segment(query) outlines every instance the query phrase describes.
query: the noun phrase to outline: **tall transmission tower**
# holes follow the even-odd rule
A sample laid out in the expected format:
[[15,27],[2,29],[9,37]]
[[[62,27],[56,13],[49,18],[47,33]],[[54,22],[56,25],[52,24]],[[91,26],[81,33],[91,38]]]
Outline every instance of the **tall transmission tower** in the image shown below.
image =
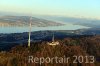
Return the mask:
[[55,38],[54,37],[54,32],[53,35],[52,39],[53,43]]
[[30,17],[29,23],[30,21],[29,26],[29,34],[28,43],[28,47],[30,47],[31,39],[31,34],[32,22],[32,17]]

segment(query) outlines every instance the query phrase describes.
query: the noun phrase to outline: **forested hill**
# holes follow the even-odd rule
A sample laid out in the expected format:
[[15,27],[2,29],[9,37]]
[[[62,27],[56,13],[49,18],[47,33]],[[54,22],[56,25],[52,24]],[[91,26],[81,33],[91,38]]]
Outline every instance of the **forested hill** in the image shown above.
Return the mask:
[[[100,64],[100,36],[89,36],[91,37],[87,37],[73,38],[65,38],[61,40],[56,40],[58,39],[54,40],[57,41],[61,44],[60,45],[54,46],[47,45],[47,43],[48,41],[39,42],[33,43],[31,43],[31,47],[29,48],[28,49],[27,45],[23,44],[25,45],[19,45],[14,47],[10,50],[7,52],[4,51],[0,52],[0,66],[30,66],[28,65],[33,66],[40,66],[40,64],[36,63],[28,63],[28,60],[27,59],[29,55],[36,57],[54,57],[56,56],[61,57],[65,55],[66,59],[67,57],[71,57],[71,58],[68,64],[61,63],[55,64],[57,63],[50,64],[52,63],[48,64],[50,63],[42,63],[43,66],[54,66],[52,65],[58,66],[62,66],[60,65],[67,66],[65,65],[70,66],[99,66]],[[75,63],[74,65],[73,60],[74,58],[73,57],[74,55],[79,56],[94,56],[95,60],[95,62],[93,63],[85,63],[85,59],[84,58],[84,62],[80,63]],[[50,40],[49,42],[51,42]]]

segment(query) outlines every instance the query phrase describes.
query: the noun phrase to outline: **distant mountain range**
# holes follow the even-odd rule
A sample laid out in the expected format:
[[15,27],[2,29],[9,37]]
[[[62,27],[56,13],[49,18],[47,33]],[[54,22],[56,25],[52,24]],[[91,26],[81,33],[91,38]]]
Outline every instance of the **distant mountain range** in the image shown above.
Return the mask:
[[94,28],[100,28],[100,20],[98,19],[85,18],[81,18],[69,17],[55,16],[36,16],[36,17],[44,19],[48,19],[49,20],[62,22],[69,23],[77,25],[81,25]]
[[[69,23],[77,25],[81,25],[94,28],[100,28],[99,25],[100,27],[100,19],[96,19],[86,18],[79,18],[71,17],[57,16],[43,15],[34,15],[33,20],[33,26],[53,26],[57,25],[55,26],[62,25],[63,25],[62,22]],[[19,26],[23,26],[24,25],[25,26],[29,24],[27,24],[29,21],[29,16],[24,16],[27,15],[27,14],[18,13],[6,12],[1,12],[0,11],[0,27],[2,23],[2,25],[17,26],[15,25]],[[8,15],[14,15],[12,16],[6,16]],[[1,16],[5,16],[3,17],[1,17]],[[22,14],[23,16],[21,16]],[[9,25],[8,23],[9,21]]]
[[[0,26],[22,26],[20,27],[25,26],[29,26],[30,18],[29,16],[1,16],[0,19]],[[52,21],[44,19],[40,19],[38,18],[32,17],[32,26],[40,27],[53,26],[59,26],[64,25],[64,24]]]
[[[99,25],[100,27],[100,20],[98,19],[84,18],[79,18],[71,17],[57,16],[50,16],[38,15],[34,15],[33,19],[32,23],[33,21],[33,26],[54,26],[63,25],[62,22],[65,23],[69,23],[77,25],[81,25],[89,27],[98,28],[100,28]],[[15,26],[17,25],[18,26],[24,26],[22,25],[26,26],[29,21],[29,16],[25,16],[25,14],[21,14],[11,13],[0,12],[0,15],[2,15],[0,17],[0,27],[2,23],[2,25],[4,25],[8,26],[6,25],[13,26],[11,25]],[[6,16],[8,15],[15,15],[13,16]],[[3,16],[5,17],[1,17],[2,16]],[[9,24],[7,23],[10,22]],[[21,16],[22,15],[24,16]]]

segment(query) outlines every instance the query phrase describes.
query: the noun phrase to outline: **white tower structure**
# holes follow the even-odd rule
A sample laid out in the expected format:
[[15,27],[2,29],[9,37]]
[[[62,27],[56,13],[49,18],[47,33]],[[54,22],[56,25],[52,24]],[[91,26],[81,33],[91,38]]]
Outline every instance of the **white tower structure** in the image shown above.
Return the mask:
[[47,44],[53,46],[61,44],[59,42],[54,40],[54,35],[53,33],[52,42],[48,42]]
[[54,39],[54,34],[53,32],[52,42],[56,41]]
[[32,21],[32,17],[30,17],[30,18],[29,22],[30,20],[29,27],[29,34],[28,43],[28,47],[30,47],[31,39],[31,33]]

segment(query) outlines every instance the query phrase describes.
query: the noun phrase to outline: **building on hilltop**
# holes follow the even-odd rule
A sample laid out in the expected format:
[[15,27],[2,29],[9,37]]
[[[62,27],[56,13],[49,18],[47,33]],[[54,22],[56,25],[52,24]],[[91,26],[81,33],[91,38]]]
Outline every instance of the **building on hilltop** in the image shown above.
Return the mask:
[[47,44],[53,46],[61,44],[57,41],[55,41],[54,36],[53,34],[52,41],[53,42],[47,42]]

